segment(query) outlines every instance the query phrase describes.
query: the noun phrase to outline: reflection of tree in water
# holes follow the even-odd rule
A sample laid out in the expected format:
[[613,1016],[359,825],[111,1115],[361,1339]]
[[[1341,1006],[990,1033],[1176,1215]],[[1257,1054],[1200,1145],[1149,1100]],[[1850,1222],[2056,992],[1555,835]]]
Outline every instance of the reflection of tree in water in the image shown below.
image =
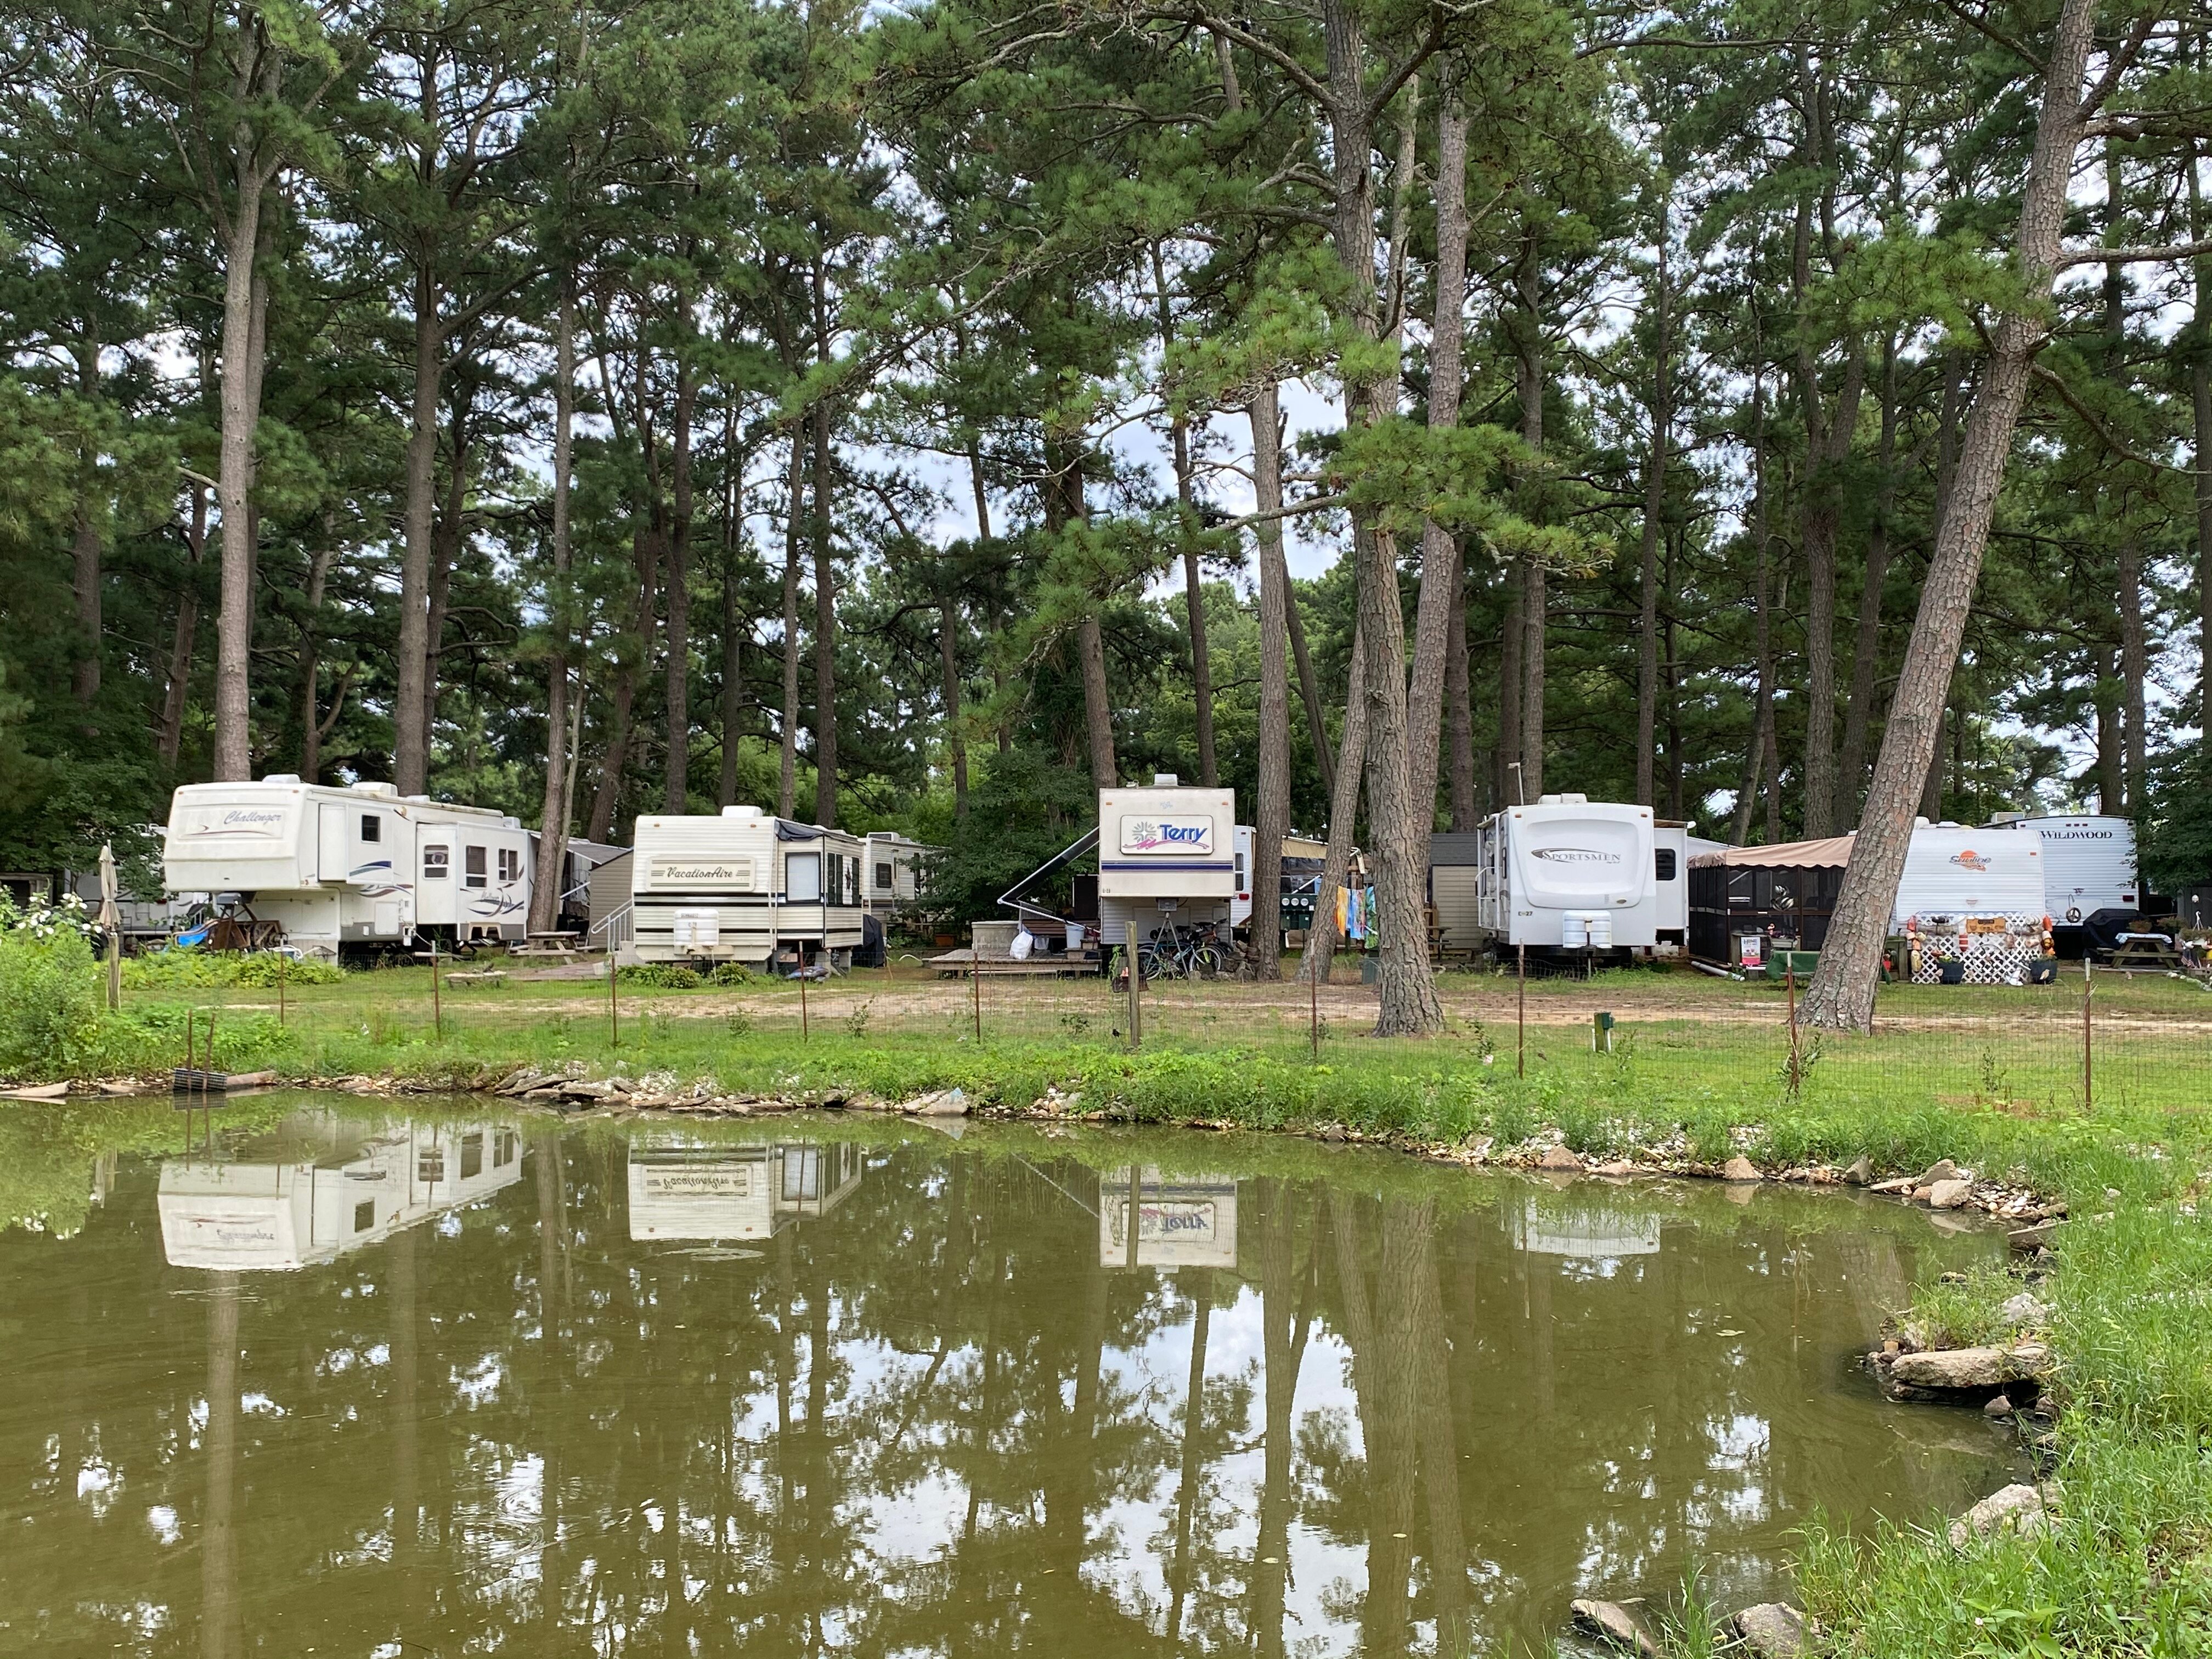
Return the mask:
[[[1657,1236],[1657,1251],[1545,1253],[1516,1243],[1602,1236],[1602,1221],[1531,1229],[1498,1188],[1409,1178],[1385,1196],[1268,1176],[1238,1182],[1235,1267],[1102,1267],[1097,1172],[963,1148],[879,1150],[848,1202],[777,1230],[757,1261],[708,1261],[630,1240],[623,1140],[545,1130],[530,1137],[528,1178],[475,1208],[307,1271],[219,1281],[162,1266],[145,1176],[125,1170],[113,1206],[21,1279],[31,1356],[68,1352],[85,1386],[0,1407],[0,1480],[28,1506],[0,1601],[9,1629],[50,1608],[55,1650],[221,1655],[331,1647],[574,1654],[1198,1653],[1486,1651],[1538,1630],[1580,1589],[1664,1590],[1693,1554],[1783,1548],[1787,1494],[1865,1491],[1869,1438],[1834,1415],[1835,1331],[1863,1331],[1911,1279],[1909,1252],[1885,1237],[1789,1231],[1767,1210],[1632,1200],[1621,1237]],[[67,1413],[69,1458],[101,1458],[128,1498],[105,1512],[72,1498],[48,1448]],[[167,1620],[139,1635],[94,1609],[127,1593]],[[145,1516],[176,1514],[175,1544],[149,1542]],[[100,1332],[84,1358],[48,1333]]]

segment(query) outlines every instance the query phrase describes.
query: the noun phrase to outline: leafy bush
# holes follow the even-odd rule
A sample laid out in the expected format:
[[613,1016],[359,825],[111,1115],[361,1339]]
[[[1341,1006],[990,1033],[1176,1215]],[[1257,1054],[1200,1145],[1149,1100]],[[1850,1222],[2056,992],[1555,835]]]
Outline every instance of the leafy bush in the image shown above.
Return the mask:
[[621,983],[651,988],[674,989],[696,989],[706,982],[697,970],[676,963],[647,963],[625,965],[617,969],[617,979]]
[[708,982],[716,986],[743,986],[757,982],[760,976],[743,963],[731,961],[716,964],[707,975]]
[[124,982],[127,988],[147,989],[237,987],[274,989],[281,979],[289,986],[325,985],[342,982],[345,975],[336,964],[311,959],[289,959],[276,951],[246,953],[216,951],[198,947],[173,946],[125,961]]
[[10,907],[0,907],[0,1072],[17,1076],[52,1072],[66,1066],[87,1044],[99,1019],[102,996],[100,971],[84,932],[41,910],[21,915]]
[[234,957],[234,975],[231,983],[247,988],[274,988],[281,981],[288,986],[330,985],[343,982],[345,973],[337,963],[309,958],[289,959],[277,952],[269,951]]

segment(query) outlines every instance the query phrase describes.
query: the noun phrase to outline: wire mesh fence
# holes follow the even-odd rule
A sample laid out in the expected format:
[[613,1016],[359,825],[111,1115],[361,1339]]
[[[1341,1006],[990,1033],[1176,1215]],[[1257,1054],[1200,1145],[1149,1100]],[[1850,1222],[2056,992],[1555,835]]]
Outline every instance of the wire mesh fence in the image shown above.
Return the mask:
[[279,993],[231,989],[210,1010],[228,1020],[280,1018],[298,1037],[354,1039],[364,1051],[432,1042],[465,1048],[480,1036],[545,1054],[611,1048],[647,1061],[671,1048],[695,1059],[758,1039],[801,1042],[826,1057],[863,1048],[983,1044],[1083,1045],[1174,1051],[1340,1068],[1379,1066],[1413,1076],[1471,1067],[1547,1091],[1633,1095],[1643,1102],[1855,1100],[2045,1113],[2099,1105],[2192,1106],[2212,1087],[2212,993],[2193,978],[2069,967],[2054,983],[2026,987],[1882,985],[1871,1035],[1816,1031],[1798,1018],[1802,983],[1635,969],[1580,977],[1444,968],[1436,976],[1444,1029],[1427,1039],[1376,1037],[1379,994],[1358,957],[1343,957],[1327,983],[1249,979],[1141,978],[1133,999],[1125,976],[1091,971],[975,971],[911,958],[816,981],[734,979],[732,983],[670,984],[586,961],[559,970],[404,969],[349,975],[345,984]]

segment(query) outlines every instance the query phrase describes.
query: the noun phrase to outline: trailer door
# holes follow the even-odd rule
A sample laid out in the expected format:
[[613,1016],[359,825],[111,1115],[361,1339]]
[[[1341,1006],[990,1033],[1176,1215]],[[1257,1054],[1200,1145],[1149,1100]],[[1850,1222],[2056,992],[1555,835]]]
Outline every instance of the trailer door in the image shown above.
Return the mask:
[[317,823],[316,879],[323,883],[344,882],[350,870],[347,852],[347,808],[342,804],[325,803],[319,805]]

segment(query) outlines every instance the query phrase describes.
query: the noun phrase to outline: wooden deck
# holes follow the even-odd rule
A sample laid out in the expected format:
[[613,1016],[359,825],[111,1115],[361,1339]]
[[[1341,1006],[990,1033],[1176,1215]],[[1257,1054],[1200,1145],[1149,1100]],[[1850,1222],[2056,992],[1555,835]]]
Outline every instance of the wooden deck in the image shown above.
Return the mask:
[[987,957],[978,963],[972,950],[963,947],[930,958],[927,965],[945,977],[966,977],[975,972],[986,976],[1066,977],[1094,975],[1101,971],[1101,961],[1094,957],[1041,956],[1021,961]]

